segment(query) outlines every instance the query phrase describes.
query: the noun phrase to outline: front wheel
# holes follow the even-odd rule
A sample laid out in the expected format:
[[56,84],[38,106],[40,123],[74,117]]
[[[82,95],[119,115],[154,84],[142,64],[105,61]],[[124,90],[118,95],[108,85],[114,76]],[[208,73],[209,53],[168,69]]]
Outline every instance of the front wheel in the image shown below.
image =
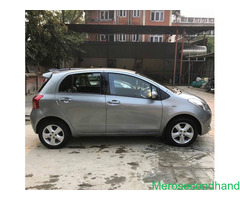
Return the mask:
[[178,118],[169,123],[169,124],[166,129],[166,137],[167,141],[175,146],[184,147],[189,145],[193,143],[196,139],[199,132],[199,129],[196,123],[196,122],[191,119],[185,118]]
[[65,145],[69,138],[69,129],[66,124],[63,123],[57,120],[48,120],[50,121],[45,121],[41,124],[38,132],[39,138],[42,144],[48,148],[53,149],[61,148],[64,144]]

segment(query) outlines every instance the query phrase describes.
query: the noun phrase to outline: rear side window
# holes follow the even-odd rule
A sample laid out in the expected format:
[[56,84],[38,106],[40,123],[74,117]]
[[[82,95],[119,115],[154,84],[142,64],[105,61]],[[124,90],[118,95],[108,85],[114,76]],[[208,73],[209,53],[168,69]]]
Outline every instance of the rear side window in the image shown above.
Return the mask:
[[93,93],[100,94],[101,92],[101,74],[99,73],[87,73],[83,74],[76,74],[67,76],[61,83],[59,87],[59,92],[79,93]]

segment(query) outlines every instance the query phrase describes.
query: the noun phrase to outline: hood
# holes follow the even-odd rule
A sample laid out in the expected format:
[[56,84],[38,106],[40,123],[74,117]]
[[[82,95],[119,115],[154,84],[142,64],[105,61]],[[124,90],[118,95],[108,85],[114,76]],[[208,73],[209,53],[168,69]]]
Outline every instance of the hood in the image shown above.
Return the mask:
[[186,100],[191,99],[197,99],[201,101],[206,103],[205,100],[199,97],[189,93],[183,92],[180,94],[179,95],[180,97],[186,99]]

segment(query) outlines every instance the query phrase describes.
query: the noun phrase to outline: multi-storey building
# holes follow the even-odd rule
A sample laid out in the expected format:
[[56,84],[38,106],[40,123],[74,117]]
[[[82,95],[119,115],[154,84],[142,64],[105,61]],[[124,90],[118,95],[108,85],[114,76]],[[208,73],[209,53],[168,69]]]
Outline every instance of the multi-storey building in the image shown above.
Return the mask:
[[[172,12],[171,10],[86,10],[85,13],[85,23],[88,24],[116,25],[139,25],[146,26],[144,25],[155,26],[171,26],[171,22]],[[121,42],[163,42],[167,40],[167,36],[163,35],[159,35],[137,34],[97,34],[88,34],[88,41],[98,41]]]
[[[176,64],[176,71],[180,71],[180,63],[179,61],[181,49],[181,43],[183,31],[178,31],[178,37],[175,37],[175,32],[168,31],[169,26],[185,26],[186,23],[192,22],[191,26],[205,26],[204,23],[212,24],[214,19],[198,19],[182,18],[179,10],[85,10],[85,23],[89,29],[91,31],[87,32],[87,42],[84,43],[82,48],[86,51],[79,56],[77,64],[74,66],[83,67],[88,67],[92,66],[97,67],[123,68],[137,71],[162,82],[169,82],[173,80],[176,82],[176,77],[180,77],[177,72],[175,78],[174,80],[173,76],[174,67]],[[183,63],[181,72],[183,72],[180,80],[183,82],[188,80],[187,71],[189,66],[188,63]],[[152,33],[156,33],[151,26],[165,26],[163,27],[153,27],[160,31],[163,30],[164,35],[158,34],[150,34]],[[185,40],[188,44],[184,44],[184,48],[190,45],[189,41],[190,35],[188,34]],[[91,25],[120,25],[111,27],[89,26]],[[124,31],[128,29],[137,30],[135,31],[125,31],[129,33],[124,35]],[[136,34],[139,32],[144,32],[149,34]],[[196,37],[196,32],[193,31],[193,37]],[[119,27],[122,25],[131,25],[126,27],[127,26]],[[140,26],[150,26],[144,28]],[[141,31],[146,29],[150,31]],[[176,38],[178,42],[174,43]],[[109,35],[105,33],[109,31]],[[195,73],[193,69],[191,73]],[[177,43],[179,43],[176,49]]]
[[214,24],[214,18],[208,18],[204,17],[206,18],[200,17],[188,17],[178,16],[174,15],[173,18],[173,20],[172,25],[175,26],[213,26]]

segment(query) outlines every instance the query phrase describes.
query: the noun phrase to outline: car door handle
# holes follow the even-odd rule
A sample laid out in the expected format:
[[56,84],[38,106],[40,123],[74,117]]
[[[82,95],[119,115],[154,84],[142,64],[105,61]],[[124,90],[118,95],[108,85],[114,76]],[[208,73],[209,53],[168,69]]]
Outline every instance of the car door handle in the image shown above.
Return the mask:
[[71,100],[71,98],[64,97],[64,98],[59,99],[60,102],[69,103]]
[[116,100],[110,100],[112,101],[107,101],[108,104],[113,105],[120,104],[120,101]]

